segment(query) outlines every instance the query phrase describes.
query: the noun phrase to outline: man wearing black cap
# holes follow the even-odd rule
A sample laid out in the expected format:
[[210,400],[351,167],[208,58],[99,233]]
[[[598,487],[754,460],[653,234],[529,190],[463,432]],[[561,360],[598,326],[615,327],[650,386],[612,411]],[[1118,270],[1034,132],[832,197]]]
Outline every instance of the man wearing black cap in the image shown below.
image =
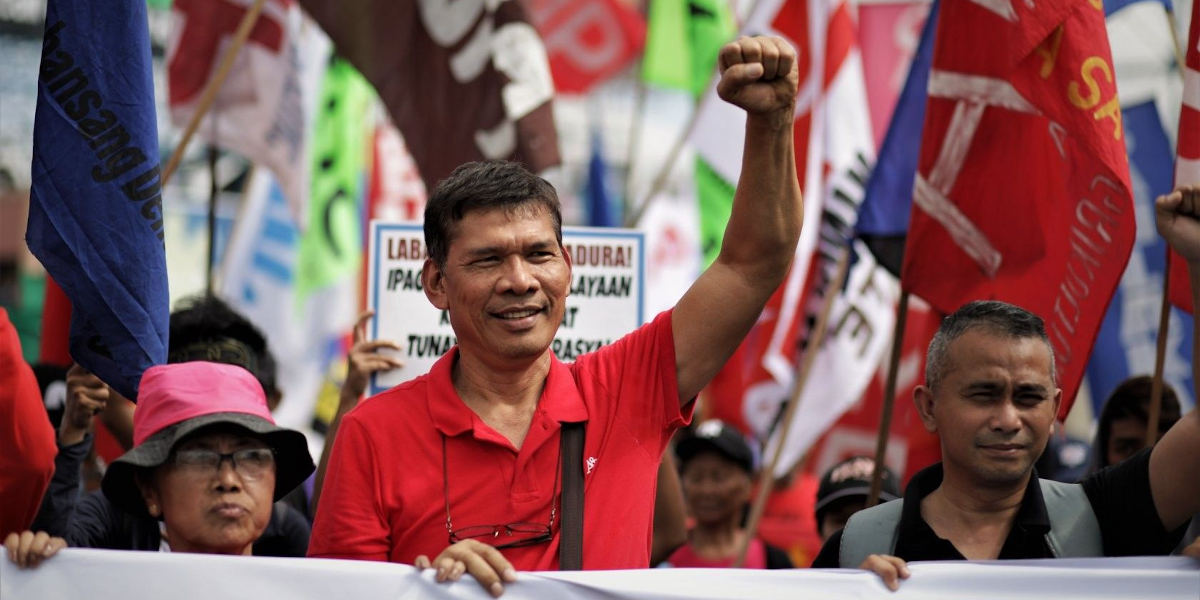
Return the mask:
[[[830,468],[823,476],[818,489],[815,510],[817,525],[822,542],[826,541],[835,533],[841,530],[852,515],[865,508],[871,488],[871,479],[875,464],[872,458],[864,456],[856,456],[842,461]],[[879,501],[886,502],[899,497],[899,490],[895,475],[888,468],[884,467]]]
[[[665,566],[682,567],[720,568],[732,566],[747,534],[742,524],[749,503],[754,467],[754,455],[742,436],[733,428],[718,420],[710,420],[699,425],[692,434],[684,436],[676,446],[683,492],[689,513],[696,525],[688,532],[688,541],[668,557]],[[749,546],[743,566],[747,568],[792,568],[792,563],[784,552],[756,538]]]

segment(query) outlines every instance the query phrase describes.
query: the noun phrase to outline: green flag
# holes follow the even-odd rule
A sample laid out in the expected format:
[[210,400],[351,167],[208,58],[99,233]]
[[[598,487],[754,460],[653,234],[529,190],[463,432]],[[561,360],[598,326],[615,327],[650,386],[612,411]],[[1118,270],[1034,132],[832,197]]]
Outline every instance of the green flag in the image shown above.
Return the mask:
[[647,34],[642,70],[643,77],[648,83],[674,89],[689,91],[696,97],[702,95],[715,73],[715,67],[721,46],[733,39],[737,32],[735,22],[727,0],[650,0]]
[[297,298],[302,304],[311,292],[357,274],[360,266],[362,251],[360,199],[362,195],[367,157],[368,119],[375,94],[369,83],[346,61],[334,58],[325,74],[322,83],[311,148],[313,162],[311,196],[308,212],[308,227],[300,242],[297,278]]

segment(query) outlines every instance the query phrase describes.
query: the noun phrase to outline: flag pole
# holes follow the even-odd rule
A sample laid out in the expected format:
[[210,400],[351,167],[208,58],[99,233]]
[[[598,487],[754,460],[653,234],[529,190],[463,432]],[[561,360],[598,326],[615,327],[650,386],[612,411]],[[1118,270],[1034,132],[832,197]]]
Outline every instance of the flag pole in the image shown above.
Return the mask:
[[1169,245],[1166,250],[1166,268],[1163,274],[1162,297],[1160,308],[1159,328],[1157,333],[1155,361],[1150,400],[1148,408],[1147,425],[1145,439],[1145,447],[1151,447],[1156,443],[1158,436],[1158,424],[1161,412],[1161,408],[1164,385],[1163,377],[1167,340],[1169,331],[1170,309],[1169,294],[1171,253]]
[[622,196],[622,217],[626,219],[633,209],[633,184],[637,150],[640,140],[641,125],[644,115],[647,92],[647,86],[641,74],[642,60],[637,60],[634,70],[635,75],[634,108],[632,112],[628,143],[626,156],[627,166],[624,184],[624,192]]
[[897,383],[897,377],[908,311],[909,291],[902,290],[899,300],[890,356],[879,429],[877,436],[873,470],[870,490],[866,506],[868,508],[877,504],[880,496],[887,448]]
[[1173,9],[1163,4],[1168,23],[1176,60],[1181,77],[1183,77],[1186,61],[1179,38],[1177,30],[1177,21]]
[[[1157,332],[1155,362],[1147,419],[1147,423],[1144,446],[1151,447],[1156,443],[1158,436],[1158,423],[1160,416],[1164,384],[1163,377],[1167,339],[1169,331],[1170,306],[1169,295],[1171,253],[1169,245],[1166,250],[1165,270],[1163,275],[1162,296],[1160,307],[1159,327]],[[1176,60],[1181,77],[1185,74],[1186,63],[1177,31],[1177,22],[1173,9],[1164,4],[1163,7],[1167,18]]]
[[648,192],[638,204],[632,213],[628,214],[625,221],[626,227],[636,227],[656,195],[660,193],[665,188],[667,180],[686,144],[697,124],[702,109],[710,99],[709,95],[705,94],[698,103],[687,124],[672,146],[664,163],[658,172]]
[[774,474],[782,455],[794,416],[796,412],[812,366],[819,351],[825,340],[828,322],[834,300],[840,292],[847,276],[851,253],[848,243],[838,261],[834,277],[826,288],[826,293],[810,339],[797,372],[797,377],[788,403],[781,420],[781,429],[769,465],[764,466],[759,477],[758,490],[747,521],[746,532],[733,567],[738,568],[744,564],[748,552],[750,540],[754,537],[764,512],[766,503],[773,486]]
[[265,0],[257,0],[244,15],[233,37],[229,47],[224,54],[212,78],[208,83],[199,101],[196,109],[188,123],[181,138],[161,174],[161,186],[165,188],[172,175],[177,168],[187,147],[195,133],[202,119],[211,107],[220,88],[228,75],[236,56],[246,41],[264,6]]
[[208,242],[205,278],[206,283],[205,287],[206,295],[211,298],[214,294],[213,277],[215,257],[216,219],[216,205],[220,187],[217,176],[217,167],[218,151],[215,145],[209,144],[208,149],[208,162],[210,177],[210,191],[207,214],[208,236]]

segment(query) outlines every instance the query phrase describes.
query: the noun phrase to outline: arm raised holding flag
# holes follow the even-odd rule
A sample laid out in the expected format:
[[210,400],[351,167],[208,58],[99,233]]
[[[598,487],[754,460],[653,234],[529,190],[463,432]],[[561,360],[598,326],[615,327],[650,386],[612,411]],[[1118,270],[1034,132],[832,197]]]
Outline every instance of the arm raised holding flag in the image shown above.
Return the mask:
[[[1156,509],[1165,526],[1169,529],[1180,525],[1200,511],[1200,479],[1193,477],[1179,477],[1179,473],[1196,473],[1200,468],[1200,412],[1193,410],[1174,425],[1154,447],[1150,460],[1150,483]],[[1200,306],[1196,299],[1200,292],[1200,185],[1177,187],[1172,193],[1158,198],[1156,202],[1156,222],[1158,230],[1168,243],[1187,263],[1193,306]],[[1192,356],[1193,380],[1200,372],[1200,354],[1194,346]],[[1199,332],[1200,318],[1193,323],[1193,345],[1200,341]]]

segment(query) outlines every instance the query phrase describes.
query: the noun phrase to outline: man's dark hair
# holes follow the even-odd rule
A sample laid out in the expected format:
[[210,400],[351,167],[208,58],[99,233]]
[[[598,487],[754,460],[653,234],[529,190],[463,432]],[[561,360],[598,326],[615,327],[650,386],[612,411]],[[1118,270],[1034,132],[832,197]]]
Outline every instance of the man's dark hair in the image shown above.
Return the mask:
[[439,182],[426,204],[424,218],[424,234],[429,256],[440,268],[445,265],[455,225],[470,211],[496,209],[515,211],[543,208],[549,213],[554,226],[557,240],[561,246],[561,211],[557,193],[546,180],[532,173],[519,163],[507,161],[480,161],[466,163],[458,167],[445,179]]
[[168,363],[174,363],[200,360],[238,365],[246,369],[258,379],[268,398],[276,394],[276,364],[268,348],[266,338],[257,327],[223,301],[213,296],[201,295],[182,299],[170,315],[169,324],[169,334]]
[[990,334],[1016,339],[1025,338],[1037,338],[1044,342],[1050,350],[1052,380],[1057,381],[1053,349],[1047,336],[1042,318],[1020,307],[1000,301],[971,301],[944,319],[929,345],[926,364],[926,386],[933,389],[946,373],[949,347],[953,341],[970,330],[981,329]]
[[[1120,419],[1132,417],[1144,424],[1149,422],[1149,407],[1153,379],[1148,374],[1127,378],[1114,389],[1105,402],[1098,421],[1096,447],[1096,454],[1099,469],[1107,466],[1107,453],[1113,422]],[[1177,394],[1172,387],[1164,382],[1162,392],[1161,405],[1158,423],[1158,432],[1160,437],[1168,431],[1181,417],[1181,409]]]

